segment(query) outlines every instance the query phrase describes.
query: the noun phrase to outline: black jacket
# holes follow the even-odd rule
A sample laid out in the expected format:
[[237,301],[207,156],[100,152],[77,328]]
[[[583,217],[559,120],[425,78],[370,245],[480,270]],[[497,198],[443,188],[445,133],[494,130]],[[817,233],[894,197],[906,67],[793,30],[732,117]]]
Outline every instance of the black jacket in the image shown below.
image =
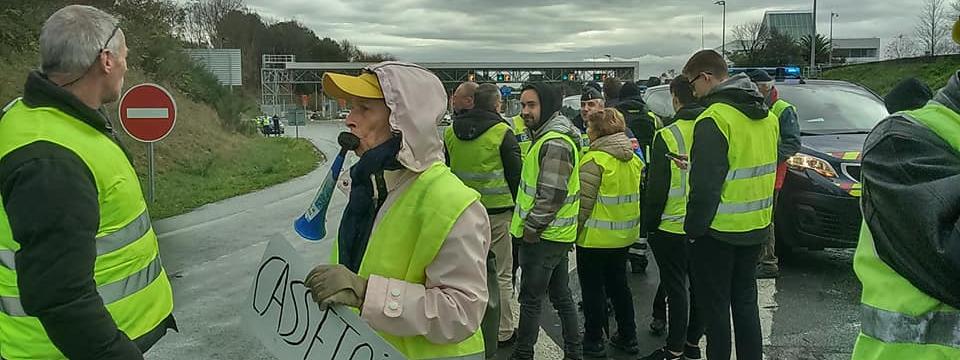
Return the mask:
[[[656,136],[652,147],[651,156],[648,160],[647,181],[644,197],[643,219],[644,223],[643,228],[652,231],[659,227],[670,189],[671,175],[671,161],[665,156],[669,151],[662,137]],[[673,118],[677,121],[693,121],[706,109],[698,104],[681,108]]]
[[[863,196],[861,201],[864,218],[875,241],[877,253],[883,261],[921,291],[955,308],[960,308],[960,154],[941,137],[925,126],[910,121],[903,117],[894,115],[880,123],[866,139],[862,163]],[[955,74],[933,99],[960,114],[960,82]]]
[[[489,129],[498,123],[510,124],[495,112],[477,109],[473,109],[454,117],[452,126],[454,134],[459,140],[472,140],[481,136]],[[520,182],[522,164],[519,145],[515,136],[512,131],[508,131],[504,136],[499,149],[501,161],[503,162],[505,179],[515,201]],[[512,210],[513,206],[508,208],[487,209],[488,214],[500,214]],[[448,165],[450,157],[448,151],[445,147],[447,161]]]
[[654,135],[656,129],[654,120],[649,117],[647,107],[641,96],[637,96],[624,99],[615,107],[624,116],[627,127],[633,134],[636,138],[641,148],[651,145]]
[[[771,227],[740,233],[721,232],[710,229],[721,200],[721,191],[729,169],[728,154],[729,144],[712,118],[703,118],[696,124],[694,131],[694,140],[691,151],[690,190],[684,229],[687,235],[693,239],[708,236],[733,245],[757,245],[766,242],[770,235]],[[757,88],[745,74],[738,74],[719,85],[701,101],[706,107],[716,103],[724,103],[732,106],[751,119],[759,121],[764,119],[769,115],[769,110]]]
[[[74,359],[137,359],[170,328],[176,328],[172,316],[149,333],[133,341],[120,331],[105,307],[97,291],[93,273],[97,253],[95,239],[99,223],[99,207],[97,190],[91,171],[74,152],[50,142],[38,141],[15,150],[0,159],[0,193],[14,239],[21,247],[15,258],[21,302],[26,313],[39,319],[50,339],[67,358]],[[103,112],[89,108],[73,95],[49,81],[41,73],[33,72],[28,77],[22,102],[29,107],[54,107],[70,115],[116,140],[112,128]]]

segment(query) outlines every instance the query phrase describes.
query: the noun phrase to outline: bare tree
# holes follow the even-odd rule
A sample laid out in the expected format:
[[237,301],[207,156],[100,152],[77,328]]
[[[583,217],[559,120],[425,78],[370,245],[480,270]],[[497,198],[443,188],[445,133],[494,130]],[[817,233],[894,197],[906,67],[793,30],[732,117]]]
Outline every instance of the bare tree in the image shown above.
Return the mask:
[[745,58],[752,65],[758,65],[753,63],[759,63],[770,35],[770,33],[761,22],[756,21],[738,25],[733,28],[732,33],[740,46],[736,51],[741,53],[741,56]]
[[948,33],[948,25],[947,8],[945,4],[945,0],[926,0],[921,11],[915,30],[917,40],[923,47],[924,51],[930,56],[934,56],[944,50],[949,43],[946,38]]
[[219,33],[218,29],[225,16],[232,11],[243,9],[243,0],[195,0],[187,5],[187,24],[185,33],[189,40],[200,45],[206,44],[213,47],[221,47],[223,44],[223,38]]
[[889,59],[896,59],[914,57],[920,55],[915,40],[908,36],[900,34],[898,36],[893,38],[887,45],[885,49],[885,57]]

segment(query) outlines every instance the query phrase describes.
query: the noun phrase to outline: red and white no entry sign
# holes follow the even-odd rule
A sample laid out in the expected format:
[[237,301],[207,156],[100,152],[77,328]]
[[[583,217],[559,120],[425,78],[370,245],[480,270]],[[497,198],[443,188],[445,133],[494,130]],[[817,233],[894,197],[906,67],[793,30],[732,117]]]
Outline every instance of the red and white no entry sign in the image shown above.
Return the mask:
[[159,85],[148,83],[144,83],[132,87],[125,92],[119,103],[119,113],[122,127],[131,137],[142,142],[156,142],[167,136],[173,128],[176,121],[176,115],[177,111],[175,102],[169,92]]

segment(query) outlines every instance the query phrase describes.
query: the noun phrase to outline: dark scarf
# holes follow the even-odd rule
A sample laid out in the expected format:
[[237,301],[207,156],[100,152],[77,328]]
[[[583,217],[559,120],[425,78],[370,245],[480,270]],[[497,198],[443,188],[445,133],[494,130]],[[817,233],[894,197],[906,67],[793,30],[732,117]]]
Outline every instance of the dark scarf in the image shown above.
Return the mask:
[[[338,244],[339,262],[354,272],[358,273],[369,240],[376,215],[385,200],[387,193],[386,187],[383,177],[384,170],[396,170],[402,168],[396,157],[400,149],[401,140],[400,136],[395,136],[386,142],[364,153],[358,162],[350,170],[351,184],[349,199],[339,227]],[[374,185],[377,190],[377,199],[374,199]]]

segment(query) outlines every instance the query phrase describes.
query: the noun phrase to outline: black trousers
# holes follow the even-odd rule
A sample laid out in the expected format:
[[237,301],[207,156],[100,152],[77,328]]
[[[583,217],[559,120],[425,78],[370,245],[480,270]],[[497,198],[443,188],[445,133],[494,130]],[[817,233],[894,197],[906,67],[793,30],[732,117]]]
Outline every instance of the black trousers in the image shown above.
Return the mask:
[[696,300],[692,292],[692,282],[688,280],[689,276],[689,248],[687,238],[683,235],[674,234],[657,230],[651,233],[649,241],[660,272],[660,288],[665,294],[668,305],[668,320],[669,324],[666,345],[668,350],[679,352],[683,351],[685,341],[697,345],[704,332],[704,325],[695,307],[690,305]]
[[667,308],[666,293],[662,284],[662,273],[661,275],[661,282],[658,287],[652,306],[653,310],[652,316],[654,319],[658,319],[666,321],[667,317]]
[[613,306],[619,336],[628,339],[635,339],[637,334],[636,330],[635,313],[632,296],[627,277],[627,265],[628,247],[612,249],[604,249],[584,248],[578,246],[576,251],[577,269],[582,293],[585,331],[584,336],[584,342],[594,344],[602,342],[604,332],[609,331],[606,301],[609,297]]
[[706,325],[707,345],[707,358],[711,360],[729,360],[731,356],[731,334],[730,319],[732,314],[737,360],[762,360],[762,336],[759,316],[756,273],[756,261],[762,245],[742,246],[735,246],[707,236],[695,240],[691,246],[694,289],[696,293],[697,309],[703,318]]
[[535,359],[534,348],[540,333],[540,318],[542,313],[543,299],[549,298],[560,318],[562,335],[564,342],[563,346],[565,359],[582,359],[582,345],[577,312],[569,286],[568,252],[572,248],[572,244],[564,244],[541,239],[538,243],[533,244],[525,243],[521,244],[519,254],[522,273],[519,297],[520,315],[516,345],[511,358],[520,360]]

